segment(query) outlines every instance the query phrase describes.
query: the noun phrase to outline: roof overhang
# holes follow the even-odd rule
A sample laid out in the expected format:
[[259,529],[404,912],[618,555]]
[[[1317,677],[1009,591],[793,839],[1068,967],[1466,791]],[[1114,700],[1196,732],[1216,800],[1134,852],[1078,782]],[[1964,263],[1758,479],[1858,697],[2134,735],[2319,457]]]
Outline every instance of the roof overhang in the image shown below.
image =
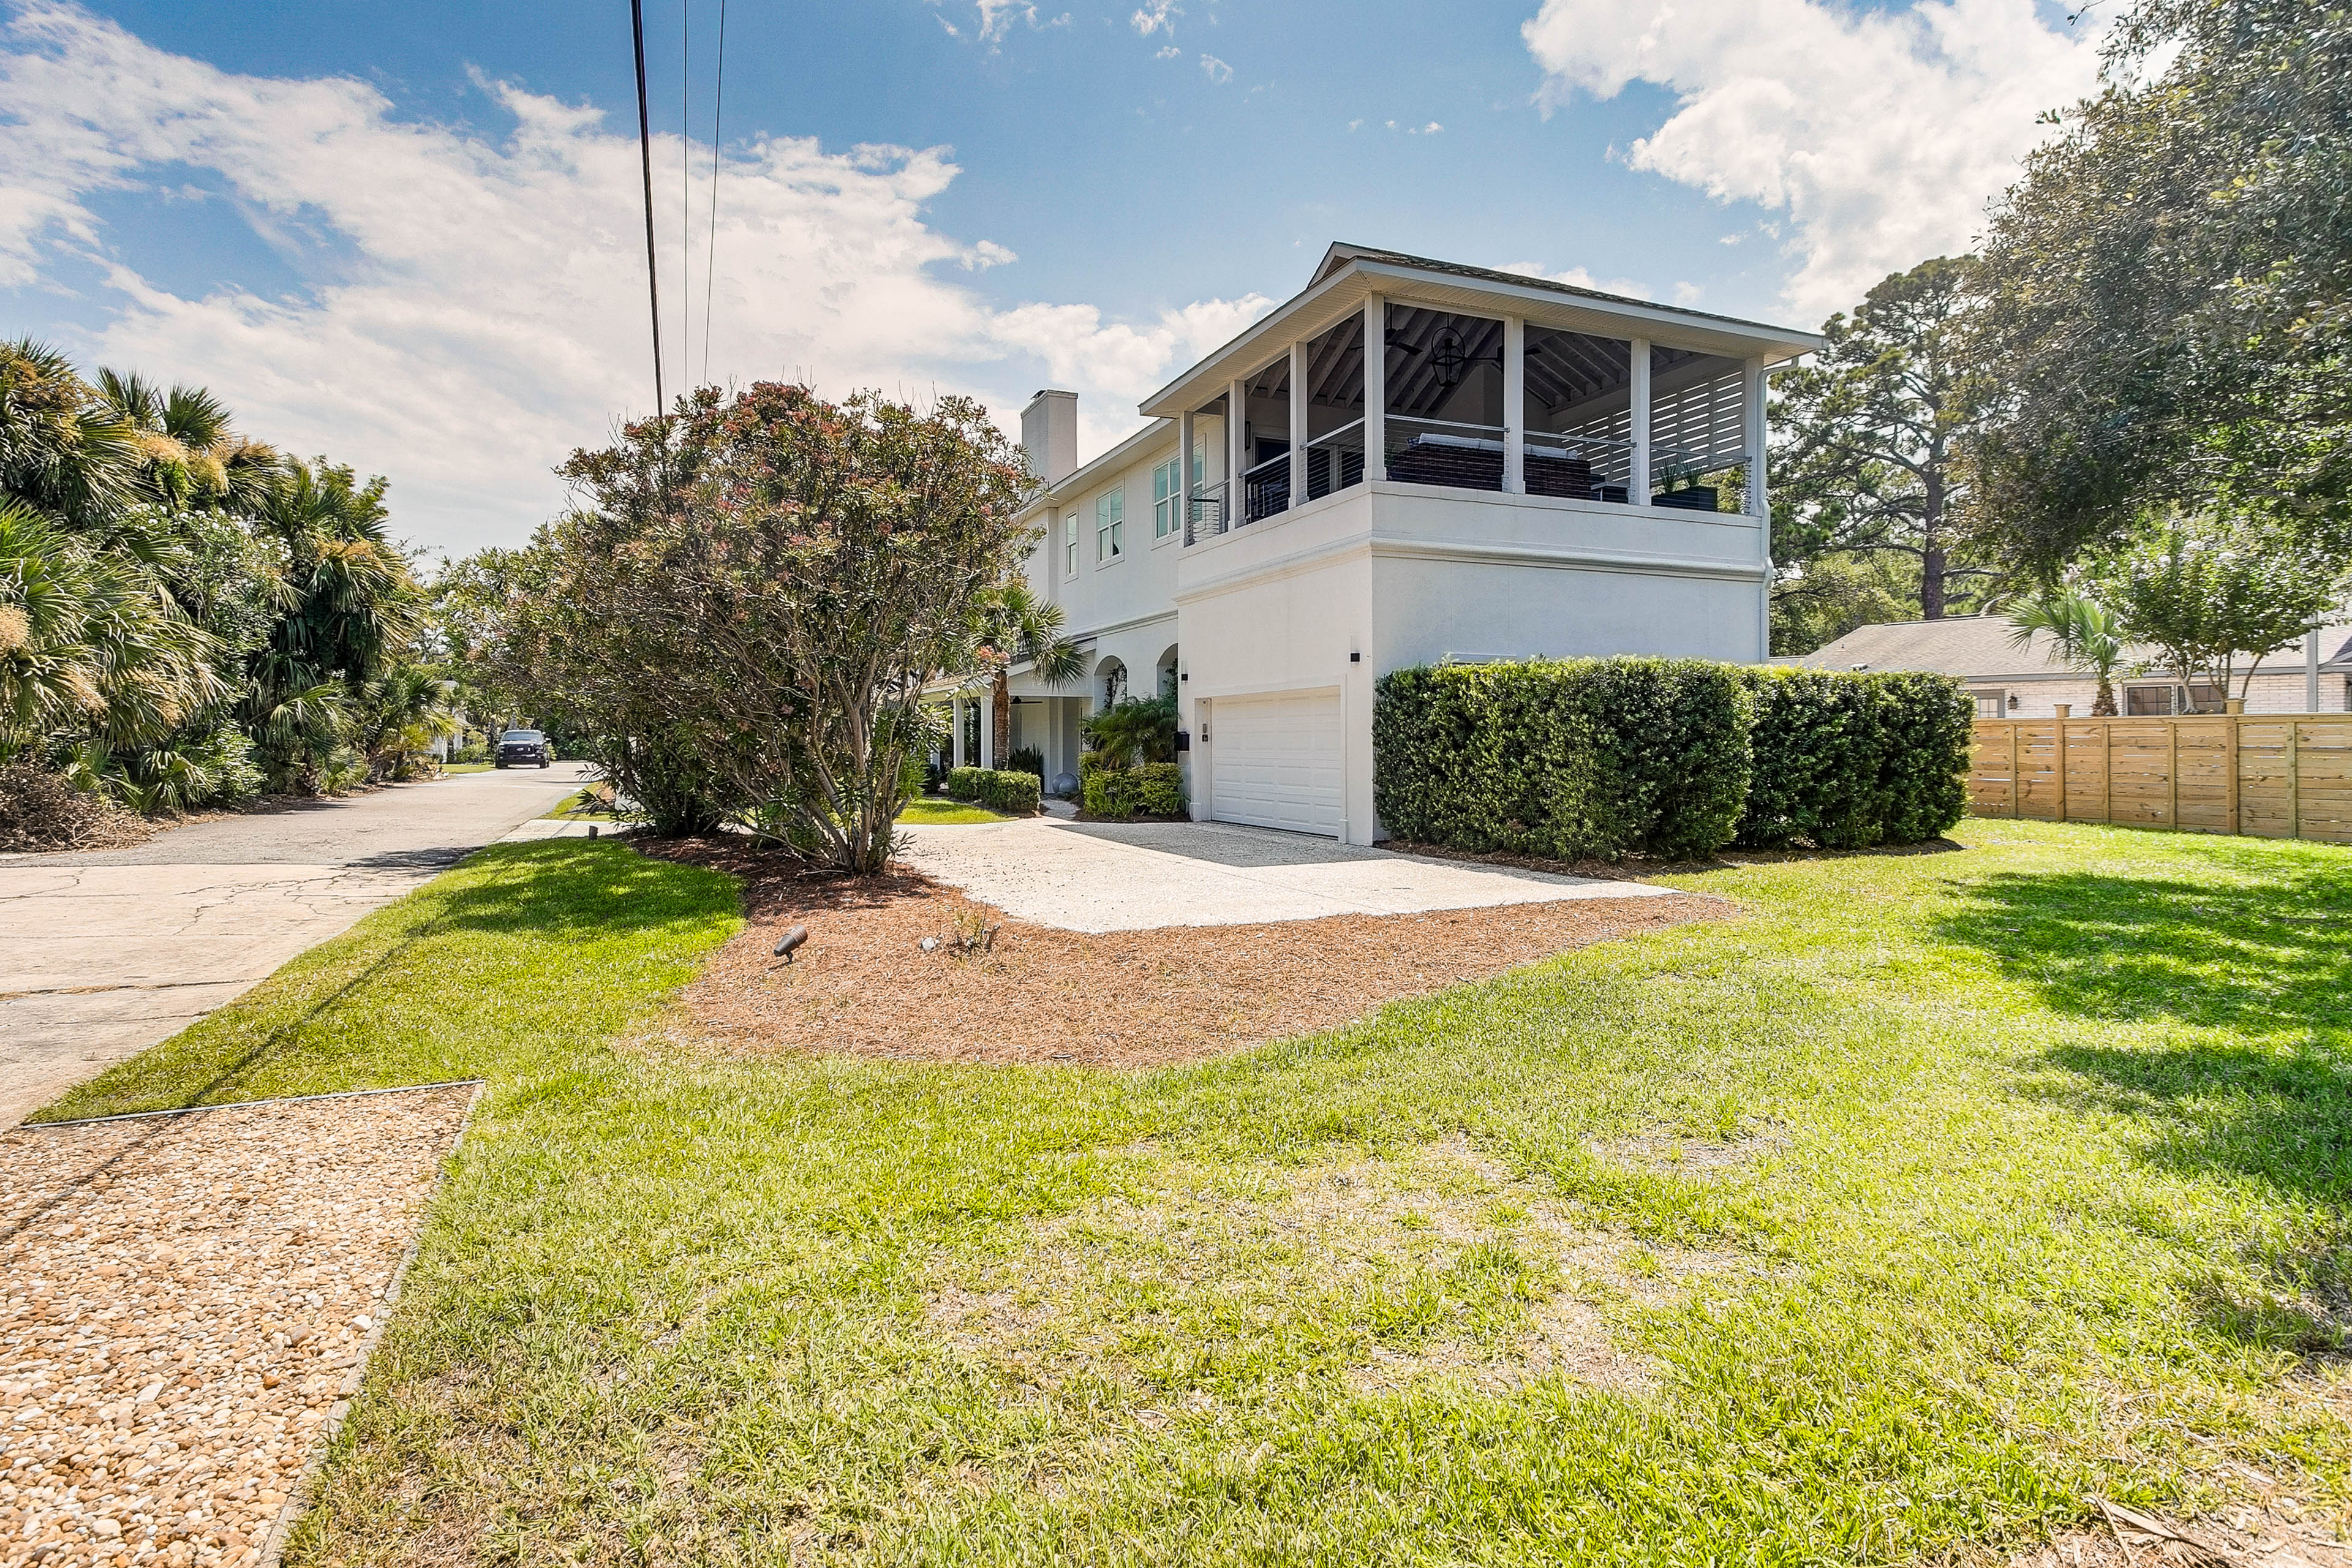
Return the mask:
[[1335,250],[1318,282],[1280,306],[1139,405],[1146,416],[1169,417],[1202,406],[1223,394],[1231,382],[1255,374],[1296,340],[1317,337],[1359,310],[1373,295],[1423,307],[1486,317],[1518,315],[1532,325],[1607,337],[1642,337],[1664,346],[1777,363],[1826,348],[1828,341],[1815,333],[1602,294],[1533,279],[1517,280],[1502,274],[1456,272],[1384,257],[1341,256]]

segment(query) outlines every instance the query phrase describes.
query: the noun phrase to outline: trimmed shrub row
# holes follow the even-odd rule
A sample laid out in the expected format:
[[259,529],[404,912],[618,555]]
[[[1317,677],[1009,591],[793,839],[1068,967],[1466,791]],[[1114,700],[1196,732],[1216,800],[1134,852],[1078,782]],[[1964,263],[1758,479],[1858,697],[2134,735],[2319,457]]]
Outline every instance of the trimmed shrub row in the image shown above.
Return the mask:
[[952,798],[974,802],[996,810],[1017,815],[1034,815],[1041,809],[1041,782],[1037,775],[1029,772],[985,770],[976,767],[951,768],[945,776],[943,791]]
[[1087,752],[1080,757],[1081,803],[1087,813],[1099,817],[1122,818],[1137,816],[1176,816],[1183,815],[1185,806],[1181,768],[1173,763],[1149,763],[1123,769],[1104,766],[1097,752]]
[[1779,667],[1742,670],[1755,703],[1749,784],[1737,842],[1745,847],[1851,848],[1922,842],[1941,836],[1965,815],[1973,707],[1958,680],[1917,672],[1845,672]]
[[1963,815],[1971,709],[1958,682],[1941,677],[1802,671],[1683,659],[1623,658],[1420,668],[1393,672],[1378,682],[1374,718],[1375,809],[1389,832],[1407,840],[1558,859],[1699,857],[1729,844],[1852,847],[1936,837]]

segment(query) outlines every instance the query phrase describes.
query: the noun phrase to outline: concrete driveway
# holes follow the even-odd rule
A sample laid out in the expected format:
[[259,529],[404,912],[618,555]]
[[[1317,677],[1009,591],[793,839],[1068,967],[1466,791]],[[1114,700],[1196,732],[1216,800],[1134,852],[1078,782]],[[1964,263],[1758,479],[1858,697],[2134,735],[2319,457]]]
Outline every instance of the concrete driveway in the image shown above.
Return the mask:
[[1630,881],[1586,879],[1391,853],[1302,835],[1228,824],[1089,824],[1045,817],[1002,824],[916,826],[904,829],[903,860],[1023,921],[1087,932],[1309,920],[1344,914],[1395,915],[1509,904],[1668,895],[1669,889]]
[[134,848],[75,854],[0,856],[0,1128],[5,1128],[111,1063],[148,1047],[242,993],[289,959],[546,811],[580,785],[583,766],[561,763],[547,770],[488,772],[187,825]]

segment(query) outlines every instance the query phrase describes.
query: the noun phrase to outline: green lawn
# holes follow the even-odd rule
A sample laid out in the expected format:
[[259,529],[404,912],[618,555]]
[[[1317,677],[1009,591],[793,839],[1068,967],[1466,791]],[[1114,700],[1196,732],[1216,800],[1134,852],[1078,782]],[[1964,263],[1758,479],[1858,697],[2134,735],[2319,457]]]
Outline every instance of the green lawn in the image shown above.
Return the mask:
[[899,819],[900,823],[911,825],[965,825],[1017,820],[1013,816],[977,805],[941,797],[918,796],[908,802]]
[[[1962,850],[1756,865],[1673,879],[1740,902],[1746,915],[1601,946],[1237,1058],[1149,1075],[810,1058],[717,1063],[634,1039],[737,918],[725,879],[580,839],[495,847],[298,962],[242,1001],[68,1098],[54,1115],[486,1074],[492,1083],[438,1202],[397,1315],[289,1561],[1628,1563],[1916,1562],[2014,1546],[2089,1518],[2094,1495],[2189,1512],[2227,1500],[2233,1459],[2273,1474],[2309,1505],[2343,1506],[2352,1455],[2352,1379],[2339,1352],[2352,1270],[2352,855],[2320,847],[2003,821],[1965,825]],[[1588,1344],[1601,1324],[1614,1342],[1581,1380],[1533,1374],[1516,1359],[1538,1330]]]
[[444,775],[452,775],[493,771],[493,764],[487,763],[446,763],[441,770]]
[[616,819],[609,811],[582,809],[599,800],[597,785],[588,785],[577,791],[542,815],[542,819],[560,819],[572,821],[610,823]]

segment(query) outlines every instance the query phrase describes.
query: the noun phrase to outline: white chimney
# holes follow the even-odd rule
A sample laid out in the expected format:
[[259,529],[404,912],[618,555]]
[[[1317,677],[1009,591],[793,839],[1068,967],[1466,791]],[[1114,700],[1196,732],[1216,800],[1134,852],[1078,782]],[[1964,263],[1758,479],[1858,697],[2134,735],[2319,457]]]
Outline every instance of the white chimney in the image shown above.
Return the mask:
[[1022,444],[1031,470],[1047,486],[1056,483],[1077,468],[1076,417],[1077,394],[1066,391],[1048,389],[1036,392],[1022,416]]

